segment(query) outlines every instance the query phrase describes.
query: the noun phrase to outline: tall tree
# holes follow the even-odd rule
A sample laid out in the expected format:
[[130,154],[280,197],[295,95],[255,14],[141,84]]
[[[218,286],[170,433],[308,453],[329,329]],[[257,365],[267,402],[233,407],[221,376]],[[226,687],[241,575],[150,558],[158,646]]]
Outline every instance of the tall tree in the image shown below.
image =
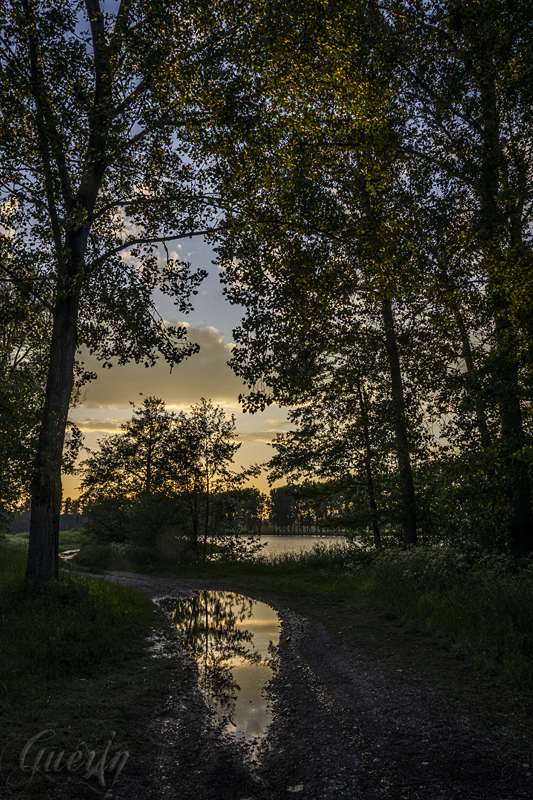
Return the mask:
[[207,546],[212,518],[212,497],[217,493],[224,492],[232,488],[240,488],[249,476],[258,474],[258,470],[255,466],[237,473],[231,468],[236,453],[241,445],[236,439],[235,416],[228,417],[220,406],[215,406],[203,397],[199,403],[192,406],[189,413],[181,412],[178,417],[171,448],[169,452],[174,468],[172,479],[189,504],[193,529],[193,543],[196,548],[201,536],[203,540],[203,558],[207,559]]
[[528,6],[501,0],[484,0],[467,4],[450,0],[432,4],[408,2],[383,2],[383,24],[396,46],[394,51],[395,69],[401,88],[398,99],[412,120],[408,136],[402,142],[403,149],[437,165],[441,193],[461,183],[468,188],[470,219],[466,248],[479,261],[478,280],[484,282],[492,316],[492,389],[499,405],[500,429],[499,459],[506,463],[506,489],[509,499],[509,544],[514,554],[521,555],[533,551],[533,521],[530,484],[527,465],[520,455],[527,443],[522,414],[524,392],[530,393],[530,311],[528,299],[533,273],[531,226],[532,217],[531,122],[532,88],[530,66],[533,37]]
[[58,529],[61,504],[61,459],[73,382],[76,350],[82,343],[108,364],[116,356],[121,364],[131,359],[152,364],[160,351],[171,366],[195,352],[196,346],[186,341],[186,329],[167,325],[159,318],[151,296],[155,287],[175,297],[180,311],[185,312],[203,274],[191,274],[188,264],[159,256],[156,246],[200,233],[212,227],[210,200],[198,183],[180,136],[187,126],[205,125],[204,102],[209,69],[215,70],[220,39],[206,37],[193,16],[199,5],[161,0],[122,0],[110,14],[99,0],[24,0],[13,2],[3,2],[0,59],[0,98],[4,112],[0,126],[0,233],[3,255],[0,270],[19,290],[39,299],[49,310],[51,325],[43,409],[31,484],[32,507],[27,579],[45,582],[58,576]]
[[[264,212],[265,192],[259,179],[255,209],[249,198],[241,219],[226,232],[226,244],[220,247],[228,298],[249,308],[244,324],[234,333],[238,346],[232,355],[232,365],[253,389],[244,400],[251,410],[272,401],[288,404],[318,398],[319,386],[332,377],[330,368],[335,359],[343,359],[347,369],[350,358],[354,361],[353,379],[367,347],[385,367],[388,378],[382,388],[390,397],[390,422],[394,431],[402,501],[403,539],[406,546],[417,543],[416,505],[412,467],[414,441],[413,410],[422,405],[421,394],[411,391],[408,401],[406,383],[408,371],[420,382],[426,357],[420,326],[411,322],[417,319],[416,298],[421,291],[417,264],[412,252],[410,224],[417,203],[412,191],[400,185],[387,186],[386,167],[370,144],[366,156],[351,149],[340,158],[337,149],[318,142],[312,156],[309,149],[303,155],[282,140],[279,148],[287,153],[287,162],[268,186],[268,211]],[[367,189],[365,171],[372,166],[382,185]],[[321,171],[316,174],[317,152],[320,156]],[[291,203],[294,217],[287,219]],[[250,237],[246,223],[255,231]],[[399,346],[400,330],[405,343]],[[369,335],[361,336],[364,327]]]
[[[499,489],[509,495],[509,547],[518,555],[533,550],[533,522],[527,460],[528,441],[522,418],[525,397],[531,397],[529,333],[531,329],[526,287],[531,286],[531,77],[523,64],[530,63],[531,31],[524,5],[497,0],[464,3],[445,0],[430,4],[412,0],[366,4],[293,1],[254,6],[257,26],[234,59],[258,114],[248,128],[235,129],[219,169],[221,191],[233,200],[225,245],[220,246],[232,297],[255,307],[238,334],[244,347],[234,352],[233,363],[252,388],[245,401],[247,408],[260,407],[269,397],[261,383],[271,376],[279,389],[292,367],[302,379],[304,347],[286,353],[283,365],[277,356],[275,325],[284,315],[278,304],[265,313],[259,299],[279,292],[280,283],[287,280],[301,300],[293,325],[312,338],[321,313],[331,319],[350,296],[346,288],[355,263],[380,311],[389,364],[407,543],[416,539],[416,515],[412,471],[412,444],[405,414],[407,372],[417,372],[419,397],[429,384],[421,366],[429,361],[421,355],[418,367],[398,351],[400,318],[418,314],[424,301],[426,334],[439,326],[438,376],[442,396],[451,397],[452,375],[464,401],[453,409],[465,431],[473,409],[478,443],[493,463],[506,463]],[[334,242],[337,257],[346,265],[345,276],[332,269],[332,260],[323,258],[316,241]],[[290,272],[288,250],[303,245],[309,260]],[[456,246],[453,262],[449,246],[438,251],[439,227],[443,225]],[[473,289],[458,281],[453,265],[468,263]],[[464,311],[472,312],[480,295],[486,297],[469,329]],[[500,442],[494,442],[493,405],[499,408]],[[434,397],[437,379],[433,374],[424,402]],[[472,331],[483,329],[484,342],[474,347]],[[435,356],[437,346],[428,335],[427,351]],[[463,359],[468,379],[456,379]],[[444,337],[443,317],[453,320]],[[312,266],[313,247],[318,267]]]
[[382,472],[388,460],[382,451],[378,459],[375,450],[376,432],[371,429],[369,419],[371,408],[364,385],[357,377],[352,392],[339,391],[338,384],[328,397],[327,393],[323,394],[318,402],[297,407],[289,413],[289,419],[296,426],[293,431],[278,434],[272,445],[277,452],[269,461],[269,480],[313,480],[318,475],[322,481],[330,479],[329,487],[324,486],[322,498],[328,494],[335,494],[341,489],[349,490],[361,486],[366,490],[366,503],[368,510],[365,524],[371,526],[376,547],[381,545],[379,516],[377,500],[376,475]]

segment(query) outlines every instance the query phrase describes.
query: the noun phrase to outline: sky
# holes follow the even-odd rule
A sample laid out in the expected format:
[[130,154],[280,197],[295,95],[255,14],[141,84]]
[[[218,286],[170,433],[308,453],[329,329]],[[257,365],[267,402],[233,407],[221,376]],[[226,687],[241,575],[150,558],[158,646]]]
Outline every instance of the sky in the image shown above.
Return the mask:
[[[161,397],[170,410],[187,410],[203,397],[223,407],[227,414],[235,414],[238,439],[242,444],[235,458],[235,466],[247,466],[266,462],[276,452],[266,444],[279,432],[283,432],[291,427],[287,420],[287,411],[276,406],[255,414],[243,414],[237,399],[245,386],[227,365],[231,353],[232,331],[239,323],[243,309],[230,305],[223,297],[216,266],[212,264],[213,255],[211,249],[201,240],[189,240],[173,248],[178,257],[191,263],[193,269],[202,268],[209,272],[194,300],[194,312],[178,318],[171,299],[162,295],[156,297],[159,313],[165,320],[187,325],[190,339],[200,344],[200,352],[177,365],[171,373],[162,357],[152,369],[131,363],[123,367],[116,366],[104,370],[96,359],[86,354],[81,355],[86,368],[97,373],[97,379],[85,387],[80,405],[71,411],[70,419],[76,423],[84,435],[84,445],[92,450],[98,449],[97,440],[119,431],[121,423],[132,417],[131,401],[140,406],[143,398],[139,395]],[[79,476],[65,475],[63,479],[63,497],[74,497],[78,495]],[[265,492],[269,490],[265,470],[261,476],[250,483]]]

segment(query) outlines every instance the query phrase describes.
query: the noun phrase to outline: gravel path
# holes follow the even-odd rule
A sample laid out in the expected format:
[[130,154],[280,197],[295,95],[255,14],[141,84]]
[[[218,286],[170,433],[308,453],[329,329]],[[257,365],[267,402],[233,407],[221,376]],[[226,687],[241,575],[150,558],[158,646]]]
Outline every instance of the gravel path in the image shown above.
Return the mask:
[[[282,625],[279,649],[280,665],[268,688],[275,718],[255,759],[216,724],[215,718],[197,687],[196,666],[182,650],[178,655],[187,668],[188,691],[169,702],[168,713],[147,724],[147,736],[158,745],[151,776],[133,776],[114,791],[112,797],[134,800],[278,800],[292,798],[334,800],[509,800],[533,799],[533,754],[530,743],[499,723],[489,732],[477,728],[458,703],[430,685],[415,669],[393,671],[325,628],[321,623],[282,607],[264,593],[250,594],[277,609]],[[166,596],[185,597],[199,589],[220,588],[201,580],[167,580],[114,572],[106,578],[128,584],[155,599]]]

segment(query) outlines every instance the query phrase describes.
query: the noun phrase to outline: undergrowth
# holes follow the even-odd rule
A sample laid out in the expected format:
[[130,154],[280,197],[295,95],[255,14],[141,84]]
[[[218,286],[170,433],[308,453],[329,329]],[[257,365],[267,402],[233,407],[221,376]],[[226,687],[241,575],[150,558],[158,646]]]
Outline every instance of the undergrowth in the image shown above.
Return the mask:
[[378,551],[356,547],[328,546],[317,544],[311,552],[287,553],[262,558],[253,562],[235,562],[230,564],[162,565],[157,574],[203,577],[237,582],[245,587],[275,591],[290,597],[308,597],[317,605],[322,603],[355,602],[377,610],[386,617],[399,619],[413,629],[431,632],[454,652],[480,667],[525,688],[533,688],[533,558],[517,560],[509,556],[491,554],[473,557],[447,546],[422,546],[409,550],[394,548]]
[[[2,646],[0,658],[0,771],[3,779],[25,797],[89,797],[103,789],[99,775],[93,773],[88,780],[83,780],[85,757],[104,750],[106,741],[112,741],[112,751],[129,752],[133,761],[145,758],[146,743],[141,737],[137,715],[152,717],[165,704],[170,682],[181,678],[172,659],[153,659],[147,651],[147,639],[152,629],[164,625],[162,614],[150,601],[131,589],[96,578],[61,572],[60,579],[43,585],[23,581],[27,550],[20,545],[7,545],[4,540],[0,545],[0,616],[2,627]],[[31,747],[26,766],[34,762],[41,744],[47,753],[65,751],[64,763],[72,753],[82,752],[81,771],[65,769],[65,762],[57,773],[43,760],[36,772],[20,770],[20,760],[24,745],[42,732],[44,737]],[[107,774],[106,787],[114,776]],[[125,768],[121,781],[128,775]]]

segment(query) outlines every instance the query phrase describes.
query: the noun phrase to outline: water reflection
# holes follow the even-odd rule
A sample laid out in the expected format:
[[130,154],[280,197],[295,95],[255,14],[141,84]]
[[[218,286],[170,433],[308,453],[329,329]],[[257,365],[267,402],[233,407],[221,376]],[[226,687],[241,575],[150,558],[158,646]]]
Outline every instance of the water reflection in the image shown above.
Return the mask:
[[202,591],[190,598],[180,600],[168,598],[160,601],[162,607],[169,615],[184,638],[183,645],[198,663],[201,689],[213,704],[219,718],[233,734],[249,739],[263,735],[271,721],[271,715],[263,691],[277,665],[277,646],[279,638],[279,623],[276,613],[265,604],[235,593],[218,591]]

